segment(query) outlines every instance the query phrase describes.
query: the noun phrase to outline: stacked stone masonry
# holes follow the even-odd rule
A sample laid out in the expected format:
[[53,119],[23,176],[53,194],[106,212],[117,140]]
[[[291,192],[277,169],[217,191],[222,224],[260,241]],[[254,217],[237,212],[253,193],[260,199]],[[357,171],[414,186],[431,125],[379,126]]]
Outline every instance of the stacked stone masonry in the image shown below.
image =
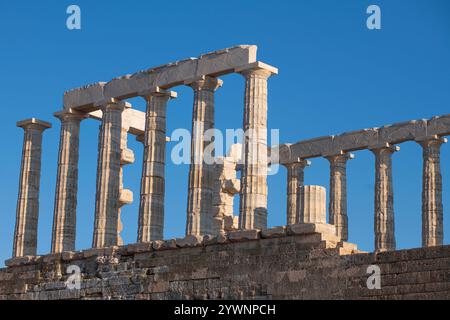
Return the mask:
[[242,148],[242,144],[235,144],[231,146],[227,157],[216,157],[216,161],[213,168],[214,172],[213,179],[212,221],[212,234],[216,235],[221,234],[238,229],[239,225],[239,217],[234,214],[234,197],[239,193],[241,188],[240,179],[237,179],[237,171],[238,164],[241,159]]
[[[330,233],[330,228],[326,226],[301,224],[288,227],[276,227],[262,232],[255,230],[231,232],[228,237],[200,237],[192,235],[182,239],[176,239],[56,254],[12,259],[7,262],[9,267],[0,270],[0,299],[224,299],[450,299],[450,246],[445,246],[376,253],[360,253],[354,245],[341,241]],[[78,265],[81,271],[80,289],[68,289],[66,283],[69,276],[66,269],[71,265]],[[367,280],[370,275],[367,270],[370,265],[378,265],[381,271],[381,289],[368,289]]]
[[[194,299],[203,298],[429,298],[448,297],[449,249],[444,245],[441,162],[441,148],[450,132],[450,115],[349,132],[270,147],[267,143],[268,79],[278,73],[277,69],[256,59],[256,45],[241,45],[115,78],[108,82],[100,82],[64,92],[63,110],[54,113],[61,123],[51,249],[51,255],[37,256],[37,230],[39,211],[39,183],[43,131],[51,127],[49,123],[34,118],[17,122],[24,131],[23,149],[12,258],[7,262],[8,268],[0,271],[0,297],[25,299],[104,298],[145,299],[172,298]],[[170,89],[177,86],[190,86],[193,90],[191,145],[191,162],[189,172],[185,238],[164,240],[166,141],[166,117],[169,100],[178,95]],[[422,192],[422,249],[396,252],[393,178],[394,153],[400,150],[399,143],[416,141],[423,151]],[[355,151],[372,151],[374,159],[374,254],[362,254],[349,242],[349,223],[347,213],[347,164]],[[99,120],[96,196],[92,249],[75,252],[80,124],[87,118]],[[242,116],[244,135],[242,145],[235,145],[226,157],[213,157],[215,164],[204,157],[211,139],[205,134],[215,126],[215,93],[223,82],[221,78],[237,72],[244,77]],[[126,147],[130,134],[143,144],[142,168],[137,237],[137,243],[123,246],[121,208],[133,201],[133,193],[125,187],[124,166],[135,162],[134,152]],[[286,226],[267,229],[268,168],[277,163],[287,168],[286,199]],[[327,200],[325,187],[304,185],[304,176],[313,158],[326,158],[330,165],[330,187]],[[362,285],[362,266],[379,261],[386,275],[387,289],[369,292]],[[64,285],[66,266],[76,264],[82,269],[83,283],[81,291],[68,291]],[[141,96],[146,102],[146,112],[133,109],[125,100]],[[239,213],[232,212],[235,197],[239,195]],[[398,272],[392,272],[391,265],[402,265]]]

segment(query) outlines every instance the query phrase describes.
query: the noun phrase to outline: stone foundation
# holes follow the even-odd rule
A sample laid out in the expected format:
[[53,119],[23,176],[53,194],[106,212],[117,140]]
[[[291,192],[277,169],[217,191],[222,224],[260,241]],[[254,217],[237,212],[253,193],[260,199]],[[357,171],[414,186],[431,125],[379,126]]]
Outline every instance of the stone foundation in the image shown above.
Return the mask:
[[[253,230],[238,231],[216,237],[191,235],[186,238],[88,250],[40,256],[31,256],[11,259],[6,262],[8,267],[0,270],[0,299],[7,299],[318,299],[450,299],[450,246],[445,246],[376,253],[360,253],[354,244],[340,241],[333,233],[333,225],[298,224],[287,227],[277,227],[263,231]],[[71,265],[78,265],[81,270],[80,289],[68,289],[65,284],[68,279],[67,268]],[[368,289],[366,283],[369,276],[367,269],[369,265],[378,265],[381,271],[381,289]]]

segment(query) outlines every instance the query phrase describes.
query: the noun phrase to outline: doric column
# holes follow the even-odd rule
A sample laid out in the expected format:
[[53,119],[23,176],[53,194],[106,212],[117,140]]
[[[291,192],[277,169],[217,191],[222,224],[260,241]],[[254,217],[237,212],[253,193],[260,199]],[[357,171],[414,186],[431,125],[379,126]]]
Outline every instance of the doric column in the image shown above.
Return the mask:
[[423,148],[423,163],[422,198],[422,246],[425,247],[443,245],[443,215],[442,192],[442,178],[440,170],[440,150],[441,144],[447,142],[447,139],[434,136],[416,140]]
[[300,186],[304,186],[304,168],[310,165],[310,161],[301,159],[297,162],[288,164],[285,165],[287,169],[287,216],[286,221],[287,225],[296,224],[299,220],[299,209],[300,203],[299,190]]
[[395,238],[394,215],[394,201],[393,194],[392,171],[392,154],[401,149],[397,146],[392,146],[388,144],[385,144],[380,146],[376,146],[371,149],[375,156],[375,198],[374,202],[375,206],[375,219],[374,223],[375,237],[375,251],[388,251],[395,250],[396,244]]
[[78,182],[79,137],[80,123],[86,116],[71,110],[54,113],[55,117],[59,118],[61,122],[60,141],[59,147],[57,177],[56,185],[54,211],[51,252],[56,253],[75,250],[76,226],[77,190]]
[[244,142],[244,153],[241,180],[240,203],[240,214],[239,223],[240,229],[265,229],[267,225],[267,169],[268,164],[267,139],[267,80],[272,74],[277,73],[277,69],[257,62],[253,66],[243,70],[238,70],[245,78],[244,115],[243,128],[245,133]]
[[300,200],[299,215],[299,219],[298,223],[317,223],[326,224],[326,190],[324,187],[315,185],[303,185],[299,187],[299,196]]
[[37,233],[39,209],[39,195],[42,145],[42,132],[48,128],[51,128],[51,124],[47,122],[33,118],[17,122],[17,126],[24,129],[24,136],[18,197],[16,213],[16,220],[13,249],[13,257],[17,257],[29,255],[36,255],[37,245]]
[[166,111],[168,99],[177,97],[175,92],[160,90],[159,89],[142,95],[147,101],[144,141],[143,168],[141,180],[140,203],[138,229],[138,242],[148,242],[152,240],[159,240],[163,239],[164,214],[165,170],[166,136]]
[[348,241],[348,228],[347,205],[347,189],[346,168],[347,160],[354,158],[354,154],[349,153],[327,156],[326,157],[330,164],[330,178],[329,201],[329,223],[336,226],[336,235],[344,241]]
[[205,148],[213,142],[209,141],[205,141],[204,133],[208,130],[214,128],[214,93],[222,84],[222,80],[211,77],[205,77],[188,85],[194,90],[194,96],[191,141],[191,159],[189,175],[187,212],[186,235],[203,235],[212,233],[212,207],[213,185],[213,164],[211,159],[205,161],[204,154]]
[[115,100],[101,105],[102,113],[102,120],[99,137],[96,195],[95,217],[94,228],[93,247],[98,248],[105,247],[117,244],[118,220],[120,187],[121,138],[122,126],[122,112],[131,106],[127,103]]

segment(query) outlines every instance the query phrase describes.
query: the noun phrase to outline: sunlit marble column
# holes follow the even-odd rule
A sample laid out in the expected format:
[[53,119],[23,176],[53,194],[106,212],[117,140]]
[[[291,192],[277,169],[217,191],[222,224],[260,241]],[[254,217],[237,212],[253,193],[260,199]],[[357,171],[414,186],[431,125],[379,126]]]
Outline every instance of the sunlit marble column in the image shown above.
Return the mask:
[[442,192],[442,179],[440,167],[440,148],[442,144],[447,142],[447,139],[435,136],[416,140],[423,147],[423,169],[422,192],[422,246],[425,247],[443,245],[443,215]]
[[163,240],[164,212],[165,174],[166,140],[166,115],[167,103],[170,98],[176,98],[176,92],[160,90],[159,89],[142,95],[147,101],[145,130],[144,137],[144,147],[140,197],[139,217],[138,226],[138,242],[148,242],[152,240]]
[[329,201],[329,223],[336,226],[336,235],[344,241],[348,241],[348,228],[347,205],[347,189],[346,168],[347,160],[354,158],[354,154],[349,153],[327,156],[326,157],[330,164],[330,178]]
[[47,122],[33,118],[17,122],[17,126],[24,129],[24,134],[20,176],[16,215],[16,221],[13,248],[13,257],[17,257],[29,255],[36,255],[37,245],[37,234],[39,210],[39,193],[41,164],[42,142],[42,135],[44,130],[51,128],[51,124]]
[[[203,235],[212,233],[212,208],[213,186],[213,164],[211,159],[204,159],[205,153],[205,148],[213,142],[205,140],[205,132],[210,129],[214,129],[214,93],[222,84],[222,80],[212,77],[205,77],[192,83],[188,84],[194,91],[194,96],[191,139],[191,161],[189,174],[186,235]],[[212,159],[215,154],[210,154]]]
[[268,168],[267,129],[267,81],[270,76],[277,73],[277,69],[261,63],[257,63],[250,67],[239,71],[245,78],[244,113],[243,129],[245,133],[244,144],[244,154],[241,180],[239,229],[265,229],[267,226],[267,172]]
[[99,137],[98,159],[96,193],[96,199],[94,229],[93,244],[94,249],[113,245],[117,245],[118,222],[120,187],[121,140],[122,128],[122,112],[127,108],[132,107],[127,103],[115,100],[101,105],[102,113],[102,120]]
[[75,250],[76,226],[76,212],[77,202],[78,180],[79,142],[80,123],[82,119],[86,118],[86,115],[70,110],[60,111],[54,114],[61,122],[60,138],[57,175],[55,197],[51,252],[55,253]]
[[304,171],[305,167],[310,165],[310,161],[301,159],[300,161],[294,163],[286,164],[287,172],[287,204],[286,221],[287,225],[296,224],[299,220],[299,211],[300,205],[299,188],[304,185]]
[[392,154],[395,152],[400,150],[400,147],[387,144],[374,147],[370,149],[375,154],[375,198],[374,202],[375,206],[374,224],[375,238],[375,251],[388,251],[395,250],[396,246],[395,236],[394,213],[394,201],[392,175]]
[[314,185],[303,185],[299,187],[299,199],[300,197],[299,214],[298,223],[311,223],[326,224],[326,191],[325,187]]

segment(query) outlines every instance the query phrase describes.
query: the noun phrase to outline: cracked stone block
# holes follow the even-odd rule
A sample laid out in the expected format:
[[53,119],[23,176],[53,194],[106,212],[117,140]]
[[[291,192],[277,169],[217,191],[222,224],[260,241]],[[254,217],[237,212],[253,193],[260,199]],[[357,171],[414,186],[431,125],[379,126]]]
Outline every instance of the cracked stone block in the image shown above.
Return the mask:
[[281,237],[286,236],[287,233],[286,228],[285,226],[278,226],[276,227],[275,227],[267,229],[261,231],[261,238],[270,238]]
[[160,249],[176,249],[177,247],[175,239],[170,239],[168,240],[164,240],[161,245]]
[[188,235],[187,237],[181,238],[176,239],[176,244],[177,246],[182,248],[187,247],[191,247],[198,246],[202,244],[203,239],[201,236],[193,235]]
[[309,223],[301,223],[297,224],[289,225],[287,231],[289,235],[300,235],[305,234],[320,233],[334,235],[336,234],[336,230],[335,226],[329,224]]
[[250,240],[255,240],[259,239],[259,235],[260,231],[256,229],[252,229],[250,230],[241,230],[230,232],[227,235],[229,240],[233,242],[243,241]]
[[146,252],[153,251],[152,242],[147,242],[145,243],[139,243],[131,244],[127,245],[127,253],[130,254]]
[[36,261],[36,256],[21,256],[23,257],[18,257],[9,259],[5,261],[5,265],[9,267],[18,266],[24,265],[32,263]]
[[135,156],[133,150],[126,148],[127,149],[122,149],[121,154],[121,164],[131,164],[135,162]]

